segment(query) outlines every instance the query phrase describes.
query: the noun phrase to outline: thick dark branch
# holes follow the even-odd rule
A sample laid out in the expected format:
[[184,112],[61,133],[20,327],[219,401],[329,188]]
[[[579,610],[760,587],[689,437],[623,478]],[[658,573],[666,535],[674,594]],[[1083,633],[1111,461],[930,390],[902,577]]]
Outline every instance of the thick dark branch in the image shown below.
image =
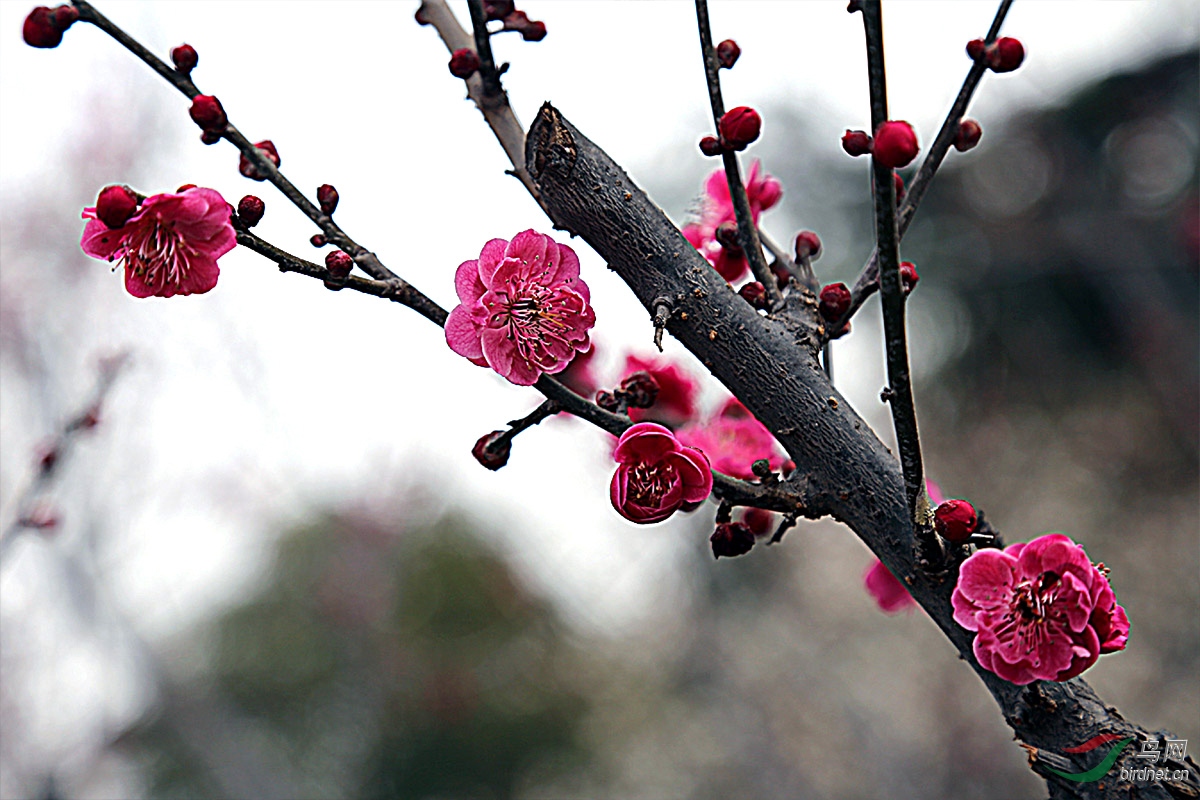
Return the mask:
[[[973,63],[955,100],[915,176],[908,186],[898,213],[898,234],[902,239],[931,183],[954,141],[961,121],[987,67],[982,59]],[[871,255],[851,289],[851,305],[838,324],[829,326],[830,334],[839,331],[869,297],[879,289],[877,250]],[[989,44],[995,41],[1013,0],[1002,0],[984,42]]]
[[[895,459],[829,383],[815,360],[817,334],[792,320],[759,316],[721,279],[626,173],[549,105],[544,106],[529,132],[527,163],[557,224],[584,238],[608,263],[649,311],[658,297],[671,297],[677,305],[668,329],[776,435],[798,466],[796,480],[809,507],[825,509],[850,526],[904,584],[986,685],[1018,737],[1038,752],[1060,753],[1104,731],[1126,732],[1144,741],[1155,735],[1130,723],[1100,701],[1083,679],[1040,685],[1035,689],[1018,687],[979,667],[972,651],[972,634],[953,622],[950,595],[954,588],[956,563],[943,575],[918,568],[903,476]],[[1032,768],[1049,781],[1053,797],[1127,797],[1129,786],[1116,780],[1077,785],[1048,773],[1046,760],[1033,756]],[[1144,797],[1169,798],[1167,790],[1158,785],[1146,787]],[[1194,767],[1184,792],[1200,786]],[[1075,756],[1072,763],[1082,764],[1084,756]]]
[[[739,238],[746,258],[755,277],[766,288],[771,310],[778,310],[783,304],[782,296],[764,256],[758,230],[753,218],[746,189],[743,183],[736,153],[727,149],[722,155],[724,169],[737,222]],[[720,86],[718,59],[712,41],[706,0],[695,0],[698,27],[706,78],[715,130],[720,136],[720,121],[725,112]]]
[[[918,502],[924,495],[923,470],[908,360],[905,323],[905,299],[899,271],[899,235],[897,229],[893,170],[872,156],[877,250],[879,257],[886,355],[891,408],[910,511],[924,544],[937,547],[938,540],[933,534],[928,520],[917,518]],[[866,0],[862,12],[866,34],[872,125],[872,130],[876,132],[888,118],[883,42],[881,0]]]
[[[237,147],[262,175],[320,228],[328,241],[351,255],[360,268],[377,280],[394,280],[397,276],[382,265],[374,254],[356,243],[327,215],[280,173],[276,166],[230,122],[220,134]],[[74,4],[80,12],[80,21],[90,23],[106,33],[149,66],[179,91],[190,99],[202,93],[191,79],[166,64],[84,0],[77,0]]]

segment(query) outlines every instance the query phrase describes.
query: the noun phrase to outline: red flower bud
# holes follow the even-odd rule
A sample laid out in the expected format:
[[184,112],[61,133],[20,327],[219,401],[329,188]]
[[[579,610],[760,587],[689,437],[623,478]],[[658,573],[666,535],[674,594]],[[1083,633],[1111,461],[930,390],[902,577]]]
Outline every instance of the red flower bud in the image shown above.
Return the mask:
[[772,533],[775,526],[775,513],[767,510],[753,507],[747,507],[742,514],[742,520],[756,537],[762,537]]
[[626,407],[647,409],[654,405],[660,389],[658,382],[649,372],[643,370],[632,373],[623,380],[619,386],[617,392],[625,402]]
[[960,121],[959,128],[954,139],[953,146],[960,152],[964,152],[973,148],[977,145],[981,138],[982,132],[981,126],[975,120],[969,119],[964,119]]
[[872,137],[864,131],[858,130],[847,130],[842,138],[842,146],[846,153],[852,156],[857,157],[870,153],[872,148]]
[[1024,59],[1025,53],[1024,47],[1020,41],[1011,37],[1001,37],[992,44],[987,50],[987,59],[989,67],[996,73],[1002,73],[1014,71],[1020,66]]
[[740,56],[741,52],[740,48],[734,40],[730,39],[726,39],[718,44],[716,48],[716,54],[721,68],[730,69],[732,68]]
[[795,243],[795,251],[797,259],[801,261],[807,258],[815,258],[819,257],[821,250],[821,242],[817,234],[811,231],[802,231],[796,236]]
[[487,21],[493,21],[502,20],[511,14],[515,11],[515,3],[511,0],[484,0],[483,6]]
[[844,283],[835,283],[823,287],[820,293],[819,312],[823,318],[830,322],[834,322],[841,318],[849,309],[851,304],[851,293]]
[[206,145],[213,145],[222,140],[222,135],[219,131],[206,130],[202,132],[200,139],[202,143]]
[[760,310],[764,310],[768,308],[768,297],[764,286],[761,282],[753,281],[742,286],[739,291],[739,295],[748,302],[756,309]]
[[348,254],[341,250],[335,250],[327,254],[325,258],[325,264],[330,273],[336,278],[342,279],[348,277],[353,267],[354,263],[352,257]]
[[62,42],[62,30],[58,28],[54,21],[54,12],[46,7],[37,7],[29,13],[24,22],[22,32],[25,43],[30,46],[38,48],[54,48]]
[[902,201],[906,192],[906,188],[903,180],[899,174],[894,172],[893,175],[894,179],[896,200],[898,204],[901,200]]
[[96,216],[110,229],[117,229],[122,227],[136,211],[140,203],[138,199],[127,187],[119,185],[114,185],[104,188],[99,194],[96,204]]
[[975,39],[968,42],[966,47],[966,51],[969,57],[973,60],[979,60],[985,53],[986,49],[986,45],[983,39]]
[[481,465],[490,470],[498,470],[507,464],[511,453],[511,439],[503,438],[505,431],[494,431],[481,437],[472,448],[472,454]]
[[[258,181],[265,181],[268,177],[266,173],[260,170],[244,153],[239,156],[239,172],[246,177]],[[276,148],[271,140],[264,140],[254,144],[254,147],[277,168],[281,165],[281,159]]]
[[713,136],[704,136],[699,143],[699,147],[704,155],[711,157],[720,156],[724,151],[719,139]]
[[787,287],[791,279],[791,275],[784,264],[777,260],[772,262],[770,267],[776,281],[777,287],[781,290]]
[[504,18],[503,31],[519,31],[525,41],[540,41],[546,36],[546,26],[543,22],[530,20],[525,12],[515,10]]
[[977,524],[976,511],[970,503],[962,500],[948,500],[937,507],[934,513],[936,531],[943,537],[951,542],[958,543],[965,542],[975,531]]
[[328,184],[324,184],[317,188],[317,197],[322,213],[330,217],[335,211],[339,201],[339,195],[335,187]]
[[56,28],[60,31],[65,31],[79,19],[79,13],[78,9],[71,5],[61,5],[53,10],[53,22]]
[[617,413],[620,407],[620,402],[613,393],[606,390],[602,390],[596,393],[595,401],[597,405],[606,410],[613,413]]
[[715,558],[739,556],[749,552],[755,544],[755,536],[753,532],[746,524],[739,522],[719,523],[709,540]]
[[738,231],[737,224],[731,221],[727,221],[718,226],[714,232],[714,237],[719,244],[725,249],[733,251],[732,255],[741,254],[742,250],[738,236]]
[[189,75],[198,63],[198,53],[190,44],[183,44],[170,50],[170,57],[177,71],[185,75]]
[[480,60],[475,51],[469,48],[461,48],[453,52],[448,65],[452,75],[465,80],[475,74],[480,66]]
[[720,121],[719,130],[723,144],[735,150],[741,150],[758,138],[760,134],[762,121],[760,116],[753,108],[742,106],[730,110],[723,115]]
[[247,228],[254,227],[263,217],[265,210],[265,204],[261,199],[253,195],[246,195],[239,202],[237,209],[237,213],[238,217]]
[[327,239],[323,234],[318,233],[310,237],[310,244],[314,247],[319,248],[325,246]]
[[903,290],[906,295],[912,291],[920,279],[915,266],[912,262],[905,261],[900,263],[900,274]]
[[189,113],[194,122],[205,131],[221,132],[228,123],[227,117],[220,102],[214,95],[197,95],[192,102]]
[[916,133],[908,122],[888,120],[881,124],[874,137],[873,154],[876,160],[886,166],[894,169],[906,166],[914,160],[919,150]]

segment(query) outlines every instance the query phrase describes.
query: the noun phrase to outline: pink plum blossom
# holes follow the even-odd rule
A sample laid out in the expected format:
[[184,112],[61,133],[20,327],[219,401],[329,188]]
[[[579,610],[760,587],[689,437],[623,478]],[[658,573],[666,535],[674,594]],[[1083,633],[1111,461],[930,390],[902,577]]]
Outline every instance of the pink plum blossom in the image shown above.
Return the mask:
[[894,613],[915,607],[916,603],[902,582],[894,576],[880,560],[875,559],[864,574],[864,584],[869,594],[874,598],[880,609],[887,613]]
[[230,221],[231,207],[219,193],[212,189],[192,187],[176,193],[157,194],[146,199],[121,227],[111,228],[98,218],[95,207],[85,208],[82,215],[87,221],[80,245],[86,254],[124,267],[127,292],[136,297],[187,295],[205,293],[216,285],[219,274],[217,259],[236,246],[236,234]]
[[1083,549],[1064,534],[1047,534],[1028,543],[1013,544],[1004,550],[981,549],[964,561],[951,599],[956,621],[966,629],[977,632],[973,648],[980,665],[1014,684],[1023,685],[1036,680],[1066,681],[1093,665],[1100,654],[1124,649],[1130,626],[1124,609],[1117,604],[1105,571],[1091,563]]
[[481,366],[488,366],[516,385],[533,385],[542,375],[562,372],[578,354],[590,348],[589,332],[596,321],[588,288],[579,275],[579,261],[573,249],[531,229],[517,234],[511,242],[496,238],[485,244],[478,259],[461,263],[454,278],[460,303],[451,311],[445,325],[446,340],[452,350]]
[[[715,266],[726,280],[732,282],[742,277],[749,268],[744,255],[727,253],[716,239],[716,229],[725,222],[737,222],[724,169],[718,169],[711,174],[706,183],[699,221],[687,224],[681,230],[686,239]],[[760,162],[755,160],[751,165],[744,181],[754,222],[757,224],[760,214],[778,203],[782,195],[782,188],[779,181],[762,170]]]
[[712,472],[707,458],[703,452],[681,444],[670,430],[655,423],[644,422],[633,425],[622,434],[612,455],[619,465],[611,481],[610,496],[614,508],[627,519],[638,524],[648,524],[665,520],[682,506],[703,502],[711,493],[713,482]]
[[773,470],[777,470],[783,465],[784,457],[781,449],[770,432],[736,399],[731,399],[719,413],[702,424],[697,423],[689,424],[678,431],[679,440],[689,446],[703,450],[710,459],[713,469],[732,476],[745,479],[755,479],[751,466],[757,460],[766,459]]
[[649,409],[629,408],[629,415],[634,422],[652,420],[671,425],[681,425],[696,415],[696,396],[698,389],[696,381],[680,366],[667,360],[646,359],[632,354],[627,356],[622,379],[642,370],[654,378],[659,388],[655,402]]

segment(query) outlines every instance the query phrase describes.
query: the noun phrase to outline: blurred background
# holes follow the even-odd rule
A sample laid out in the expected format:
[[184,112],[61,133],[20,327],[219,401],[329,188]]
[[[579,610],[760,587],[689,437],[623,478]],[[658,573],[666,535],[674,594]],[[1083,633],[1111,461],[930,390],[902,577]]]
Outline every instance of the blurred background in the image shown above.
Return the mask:
[[[13,538],[0,559],[0,796],[7,798],[253,797],[258,798],[1041,797],[1044,792],[987,693],[921,612],[884,615],[861,587],[870,552],[837,523],[803,523],[778,546],[714,564],[708,545],[713,506],[646,529],[624,522],[608,505],[608,440],[580,422],[557,418],[519,436],[507,468],[490,474],[469,455],[475,439],[536,407],[539,398],[450,353],[438,329],[406,309],[286,274],[240,249],[223,258],[220,285],[205,296],[135,301],[106,266],[79,251],[80,210],[113,181],[155,194],[189,182],[267,201],[262,237],[318,261],[306,239],[316,231],[270,187],[241,178],[231,146],[202,147],[183,98],[94,28],[75,26],[57,50],[32,51],[17,38],[28,3],[3,0],[0,24],[0,529],[12,525],[44,444],[88,401],[104,357],[130,354],[99,415],[41,500],[59,524]],[[1012,542],[1064,530],[1107,566],[1134,628],[1127,652],[1103,658],[1085,677],[1129,719],[1200,740],[1200,520],[1198,514],[1199,9],[1187,0],[1067,2],[1017,2],[1003,31],[1024,41],[1029,56],[1018,73],[986,76],[970,113],[985,129],[978,149],[950,155],[902,247],[923,278],[909,305],[917,400],[929,473],[949,496],[970,498]],[[454,77],[437,34],[412,22],[416,3],[106,3],[99,8],[162,57],[185,40],[201,54],[194,77],[252,140],[273,139],[287,175],[303,189],[330,182],[340,190],[339,222],[397,272],[450,308],[453,270],[491,238],[547,226]],[[711,125],[690,3],[529,2],[518,6],[549,26],[543,43],[494,38],[516,114],[527,123],[546,98],[615,158],[682,225],[713,166],[695,147]],[[784,183],[784,201],[762,223],[782,243],[806,227],[822,236],[821,281],[852,280],[871,251],[867,165],[840,152],[840,133],[869,123],[861,22],[832,2],[713,4],[714,37],[738,40],[743,58],[723,79],[727,105],[753,104],[765,117],[763,138],[746,152]],[[968,67],[964,44],[987,31],[993,4],[910,1],[885,7],[891,108],[930,142]],[[594,298],[600,382],[611,386],[627,353],[652,354],[647,315],[583,242],[574,242]],[[837,386],[888,442],[878,304],[873,299],[835,349]],[[675,341],[666,356],[703,374]]]

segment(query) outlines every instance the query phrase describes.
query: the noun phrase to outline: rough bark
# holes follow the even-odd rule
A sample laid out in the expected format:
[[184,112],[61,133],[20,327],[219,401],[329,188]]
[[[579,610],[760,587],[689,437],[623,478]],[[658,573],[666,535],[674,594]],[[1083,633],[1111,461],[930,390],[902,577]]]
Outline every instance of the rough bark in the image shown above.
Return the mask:
[[[1047,780],[1051,798],[1200,797],[1200,779],[1194,762],[1154,766],[1190,770],[1187,781],[1132,784],[1118,780],[1119,766],[1146,766],[1134,757],[1143,741],[1164,737],[1127,721],[1078,678],[1063,683],[1041,682],[1020,688],[979,667],[971,650],[972,634],[953,622],[950,598],[962,552],[953,553],[945,565],[924,565],[917,551],[900,463],[829,382],[816,359],[823,333],[811,291],[795,289],[783,309],[764,318],[730,288],[662,212],[613,160],[546,103],[530,129],[526,144],[526,166],[555,225],[583,238],[629,286],[651,315],[665,307],[670,311],[667,329],[772,431],[798,466],[791,482],[809,517],[829,514],[848,525],[908,587],[913,596],[980,677],[1029,756],[1031,768]],[[1106,748],[1069,757],[1063,751],[1109,732],[1136,737],[1111,771],[1098,782],[1078,783],[1055,776],[1047,768],[1084,773]]]

